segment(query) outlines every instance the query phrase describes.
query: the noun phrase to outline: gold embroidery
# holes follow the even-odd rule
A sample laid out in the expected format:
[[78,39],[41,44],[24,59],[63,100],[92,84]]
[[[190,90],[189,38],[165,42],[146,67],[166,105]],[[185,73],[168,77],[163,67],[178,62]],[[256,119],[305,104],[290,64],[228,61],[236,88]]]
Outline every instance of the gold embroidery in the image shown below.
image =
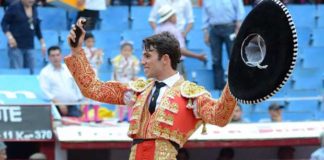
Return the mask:
[[155,142],[155,147],[154,160],[176,160],[176,156],[178,152],[177,151],[170,142],[171,141],[165,140],[161,140],[157,139]]
[[152,80],[148,80],[146,81],[142,79],[140,79],[138,80],[129,82],[129,86],[133,91],[138,92],[143,92],[149,85],[151,81],[152,83]]
[[198,108],[198,112],[200,116],[204,122],[209,123],[220,126],[224,126],[228,123],[230,119],[237,102],[236,101],[234,97],[230,94],[229,90],[228,85],[226,85],[223,92],[221,97],[218,101],[213,99],[208,96],[202,96],[198,97],[197,104]]
[[186,98],[195,98],[206,93],[208,94],[210,93],[206,91],[205,88],[194,83],[193,82],[185,81],[181,86],[180,91],[182,96]]
[[136,134],[137,133],[139,128],[139,124],[138,121],[134,121],[136,122],[134,124],[130,124],[129,128],[128,135]]
[[102,82],[97,79],[96,78],[95,74],[86,57],[82,49],[79,54],[76,56],[68,56],[64,59],[66,64],[73,76],[80,89],[84,96],[99,101],[112,104],[119,104],[124,105],[124,94],[127,89],[127,86],[119,82],[110,81],[106,82]]
[[153,128],[153,134],[157,136],[158,137],[160,137],[171,140],[177,143],[182,147],[186,142],[189,136],[193,133],[194,129],[190,133],[188,137],[180,132],[176,130],[172,130],[172,132],[170,129],[161,127],[158,123],[156,123]]
[[163,111],[162,111],[158,113],[156,120],[163,123],[167,124],[171,126],[173,125],[174,119],[173,115],[169,115],[167,114]]
[[160,107],[173,113],[178,113],[179,107],[177,103],[171,103],[169,99],[167,98],[163,98],[161,102],[160,103],[159,107]]
[[129,160],[135,160],[136,159],[136,155],[137,145],[133,145],[131,148],[131,152],[129,158]]

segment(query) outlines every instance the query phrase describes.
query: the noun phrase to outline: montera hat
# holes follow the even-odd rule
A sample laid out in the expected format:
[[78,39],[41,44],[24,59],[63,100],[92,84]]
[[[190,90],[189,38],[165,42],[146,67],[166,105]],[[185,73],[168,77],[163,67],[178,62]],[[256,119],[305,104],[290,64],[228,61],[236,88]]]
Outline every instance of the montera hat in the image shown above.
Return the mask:
[[228,79],[230,91],[232,94],[239,102],[249,104],[260,102],[269,98],[279,91],[288,79],[292,72],[296,62],[297,56],[297,36],[295,26],[291,16],[284,4],[277,0],[263,0],[249,13],[243,22],[234,42],[229,64]]
[[169,19],[170,17],[176,13],[173,8],[169,5],[163,5],[163,7],[162,5],[158,11],[158,13],[160,17],[158,21],[158,23],[162,23]]

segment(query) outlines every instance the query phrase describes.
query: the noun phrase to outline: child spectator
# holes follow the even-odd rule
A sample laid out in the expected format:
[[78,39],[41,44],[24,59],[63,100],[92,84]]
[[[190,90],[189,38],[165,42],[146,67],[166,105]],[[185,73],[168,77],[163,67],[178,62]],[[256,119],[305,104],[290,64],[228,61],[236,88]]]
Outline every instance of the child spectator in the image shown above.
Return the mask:
[[[132,54],[133,52],[133,43],[129,41],[122,41],[121,44],[121,50],[120,54],[113,58],[112,63],[114,68],[113,75],[113,79],[120,82],[125,83],[127,83],[132,80],[135,80],[140,68],[139,67],[139,60]],[[126,111],[127,108],[128,112],[128,121],[131,114],[131,110],[129,107],[125,106],[119,106],[118,109],[119,117],[119,121],[117,122],[122,122],[124,119],[124,115]]]

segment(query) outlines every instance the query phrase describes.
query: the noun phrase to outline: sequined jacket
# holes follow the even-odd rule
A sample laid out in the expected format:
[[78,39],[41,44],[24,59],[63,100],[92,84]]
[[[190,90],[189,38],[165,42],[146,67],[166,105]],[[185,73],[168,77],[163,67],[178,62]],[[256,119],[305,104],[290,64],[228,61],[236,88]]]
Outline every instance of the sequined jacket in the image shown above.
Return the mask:
[[193,83],[182,79],[178,80],[174,86],[167,90],[163,96],[159,105],[154,113],[150,114],[148,110],[147,100],[154,85],[154,80],[140,80],[131,82],[128,85],[113,81],[103,82],[96,79],[93,71],[88,63],[82,49],[80,55],[74,56],[69,56],[65,58],[65,62],[70,70],[82,92],[87,97],[99,101],[114,104],[125,104],[124,100],[125,96],[124,94],[128,91],[134,92],[131,102],[132,112],[128,134],[131,138],[154,139],[167,139],[176,142],[182,147],[195,130],[203,123],[208,123],[220,126],[224,126],[230,121],[232,113],[237,102],[231,94],[227,85],[226,86],[219,100],[212,99],[210,95],[204,88]]

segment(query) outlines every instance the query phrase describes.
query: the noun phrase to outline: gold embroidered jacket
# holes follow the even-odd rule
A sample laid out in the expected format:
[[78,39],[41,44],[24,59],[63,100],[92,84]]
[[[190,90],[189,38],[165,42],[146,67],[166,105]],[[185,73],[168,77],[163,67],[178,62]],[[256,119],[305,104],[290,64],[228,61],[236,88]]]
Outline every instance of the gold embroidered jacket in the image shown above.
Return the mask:
[[124,95],[126,91],[134,91],[132,111],[128,135],[132,138],[153,139],[166,139],[171,140],[177,143],[182,147],[195,130],[203,123],[208,123],[220,126],[226,125],[230,119],[237,102],[231,94],[227,85],[224,90],[220,99],[216,100],[211,98],[210,94],[204,88],[193,83],[182,79],[178,80],[174,86],[166,90],[159,105],[154,113],[150,114],[148,110],[148,104],[146,103],[154,85],[154,81],[150,80],[146,81],[140,80],[129,83],[128,85],[117,82],[110,81],[106,82],[102,82],[97,79],[82,50],[78,56],[69,56],[65,58],[65,62],[73,75],[81,91],[86,97],[99,101],[114,104],[124,104]]

